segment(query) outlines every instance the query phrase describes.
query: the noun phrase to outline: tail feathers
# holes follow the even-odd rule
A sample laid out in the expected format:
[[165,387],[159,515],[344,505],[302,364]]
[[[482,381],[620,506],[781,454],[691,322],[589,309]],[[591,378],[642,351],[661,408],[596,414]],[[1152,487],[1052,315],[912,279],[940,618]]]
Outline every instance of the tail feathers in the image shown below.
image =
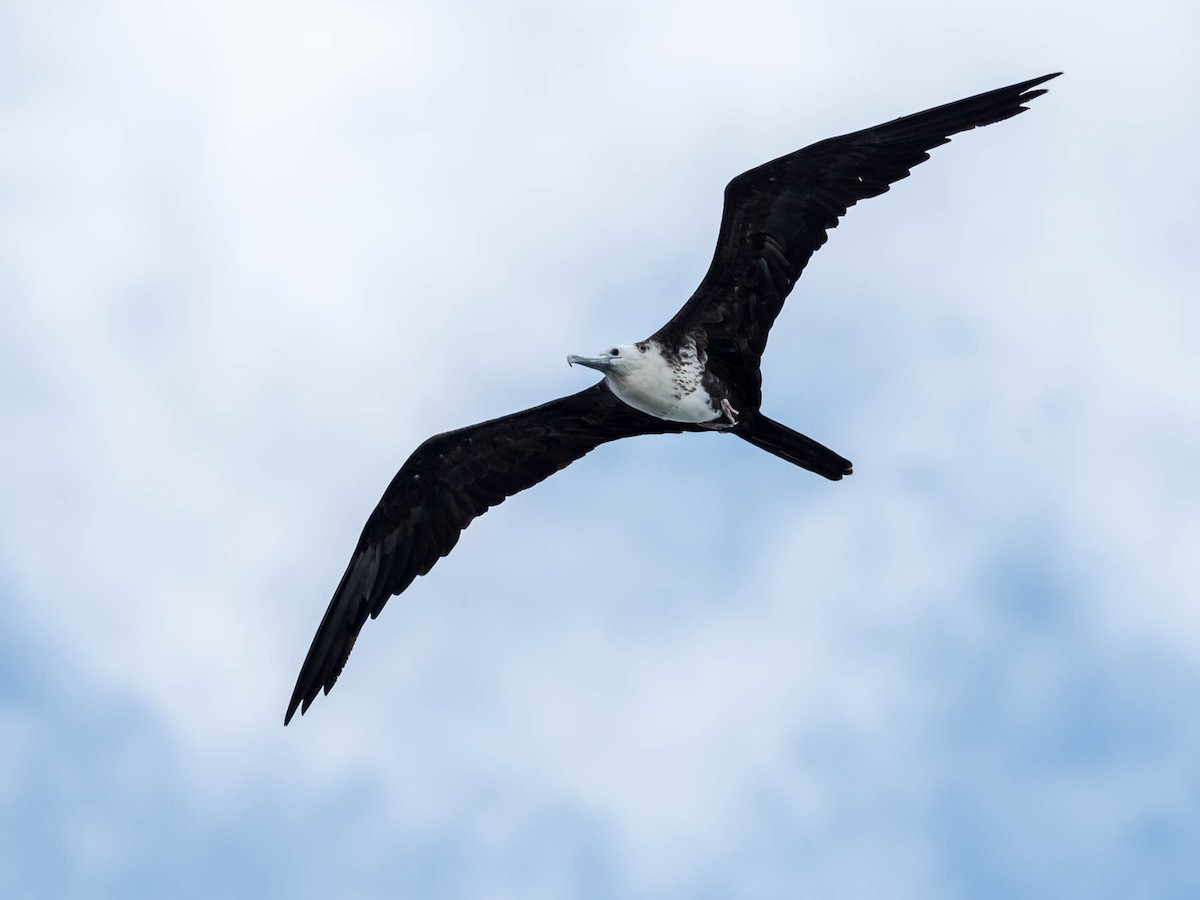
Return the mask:
[[796,465],[834,481],[852,473],[852,463],[814,440],[760,414],[751,419],[748,430],[735,430],[735,434],[754,445]]

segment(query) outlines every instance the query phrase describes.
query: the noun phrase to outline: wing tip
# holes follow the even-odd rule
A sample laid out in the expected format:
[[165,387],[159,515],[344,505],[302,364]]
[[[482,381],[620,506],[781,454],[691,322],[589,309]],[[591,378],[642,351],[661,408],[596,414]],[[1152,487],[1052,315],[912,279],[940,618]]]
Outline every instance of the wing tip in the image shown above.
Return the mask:
[[818,470],[814,470],[818,474],[831,481],[839,481],[848,476],[853,475],[853,466],[851,462],[842,458],[839,464],[833,464],[825,468]]
[[1013,85],[1012,88],[1020,90],[1022,92],[1061,76],[1064,71],[1057,71],[1022,82]]
[[1063,75],[1061,71],[1045,75],[1009,86],[1000,90],[1006,92],[1012,92],[1016,95],[1012,97],[1013,116],[1029,109],[1026,104],[1049,92],[1048,88],[1037,87]]
[[313,697],[317,695],[317,691],[312,690],[312,685],[307,683],[305,672],[301,670],[300,678],[296,679],[296,685],[292,692],[292,700],[288,700],[288,712],[283,714],[283,727],[286,728],[297,712],[303,715],[308,712],[308,707],[312,706]]
[[1061,76],[1064,72],[1058,71],[1013,86],[1012,89],[1018,90],[1017,102],[1024,109],[1023,105],[1047,93],[1049,88],[1038,88],[1038,86]]
[[294,694],[288,706],[283,723],[284,727],[287,727],[290,723],[300,704],[300,700],[298,696]]
[[288,725],[298,711],[302,718],[307,712],[316,698],[323,693],[327,695],[336,680],[336,676],[323,685],[319,682],[313,683],[305,683],[303,687],[298,683],[289,702],[284,720],[284,727]]

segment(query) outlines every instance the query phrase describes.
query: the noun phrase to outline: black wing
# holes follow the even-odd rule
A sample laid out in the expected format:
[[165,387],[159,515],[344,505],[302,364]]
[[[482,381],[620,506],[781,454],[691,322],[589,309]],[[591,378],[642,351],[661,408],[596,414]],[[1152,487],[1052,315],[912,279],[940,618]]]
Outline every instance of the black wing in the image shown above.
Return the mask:
[[301,669],[285,717],[285,726],[299,707],[303,715],[322,688],[327,694],[335,683],[368,616],[375,618],[391,596],[402,593],[417,576],[427,574],[438,560],[449,553],[472,520],[505,499],[544,480],[605,442],[641,434],[699,431],[697,426],[663,421],[634,410],[614,396],[603,381],[586,390],[519,413],[431,437],[411,455],[389,485],[366,524],[347,569],[335,591]]
[[713,260],[700,286],[677,315],[653,337],[675,347],[693,337],[708,356],[709,369],[755,394],[745,399],[761,403],[759,365],[770,329],[785,300],[813,253],[825,243],[829,231],[855,202],[887,192],[891,184],[908,176],[912,168],[929,158],[928,150],[948,142],[950,135],[1010,118],[1026,110],[1022,105],[1046,92],[1032,89],[1062,73],[1056,73],[954,102],[854,133],[827,139],[748,171],[734,178],[726,188],[722,220]]

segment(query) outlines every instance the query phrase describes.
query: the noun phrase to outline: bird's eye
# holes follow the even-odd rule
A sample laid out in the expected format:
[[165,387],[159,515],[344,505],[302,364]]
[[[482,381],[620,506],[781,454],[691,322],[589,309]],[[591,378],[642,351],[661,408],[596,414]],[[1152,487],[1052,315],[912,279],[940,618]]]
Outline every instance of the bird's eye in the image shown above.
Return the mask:
[[615,357],[620,355],[619,350],[618,348],[615,348],[611,349],[610,354]]

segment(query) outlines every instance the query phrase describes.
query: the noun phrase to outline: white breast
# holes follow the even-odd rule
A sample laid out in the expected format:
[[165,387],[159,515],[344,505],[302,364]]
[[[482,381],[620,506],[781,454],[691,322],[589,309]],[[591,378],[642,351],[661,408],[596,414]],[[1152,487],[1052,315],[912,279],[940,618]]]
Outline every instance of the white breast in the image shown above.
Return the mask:
[[608,373],[606,379],[609,386],[620,399],[635,409],[667,421],[698,423],[712,421],[717,415],[701,383],[702,367],[692,346],[682,350],[679,358],[681,365],[677,366],[670,364],[657,346],[652,344],[636,361]]

